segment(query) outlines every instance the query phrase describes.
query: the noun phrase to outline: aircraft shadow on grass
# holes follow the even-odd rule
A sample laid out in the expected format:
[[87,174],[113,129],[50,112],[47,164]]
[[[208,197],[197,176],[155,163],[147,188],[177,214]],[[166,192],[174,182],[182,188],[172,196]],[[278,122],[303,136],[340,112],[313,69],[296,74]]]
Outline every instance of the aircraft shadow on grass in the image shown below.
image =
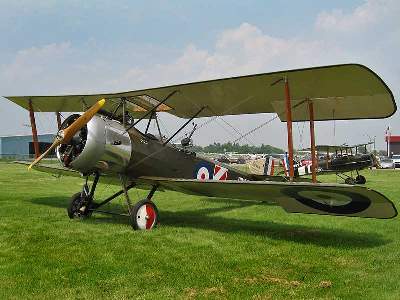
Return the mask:
[[[312,244],[326,247],[343,248],[371,248],[381,246],[392,242],[384,238],[379,234],[372,232],[359,233],[350,230],[326,228],[320,228],[316,226],[311,226],[279,223],[275,221],[257,221],[246,219],[245,220],[212,215],[217,213],[230,211],[236,209],[248,207],[254,205],[264,206],[264,204],[240,201],[235,202],[212,198],[200,198],[199,201],[204,201],[213,203],[226,204],[225,206],[212,208],[209,207],[201,209],[178,211],[161,210],[160,219],[160,226],[164,226],[196,228],[212,230],[217,232],[232,233],[241,233],[255,235],[273,239],[291,241],[304,244]],[[64,197],[45,197],[41,198],[30,199],[32,203],[66,209],[69,199]],[[129,227],[129,222],[126,217],[122,216],[109,215],[98,217],[98,214],[84,222],[93,222],[93,224],[112,223],[125,224]],[[120,211],[120,205],[116,204],[111,204],[107,207],[112,211]]]

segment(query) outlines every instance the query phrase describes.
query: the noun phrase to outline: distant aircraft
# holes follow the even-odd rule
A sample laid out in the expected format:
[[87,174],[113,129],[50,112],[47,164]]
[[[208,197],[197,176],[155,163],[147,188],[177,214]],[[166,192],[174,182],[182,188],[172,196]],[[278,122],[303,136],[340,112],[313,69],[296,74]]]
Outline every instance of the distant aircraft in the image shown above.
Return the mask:
[[[319,145],[315,147],[319,154],[325,154],[322,158],[318,160],[318,168],[317,172],[320,174],[330,174],[334,173],[339,177],[343,179],[346,184],[365,184],[366,180],[365,176],[359,174],[359,171],[368,168],[378,165],[377,159],[373,153],[368,153],[367,146],[373,143],[368,143],[364,144],[361,144],[349,146],[347,145],[341,145],[337,146],[333,145]],[[295,174],[299,176],[311,174],[309,163],[308,165],[298,166],[295,171]],[[366,150],[361,153],[357,150],[362,147]],[[353,172],[357,173],[357,177],[353,177]],[[304,150],[310,150],[309,148]]]
[[[131,224],[134,229],[151,229],[158,223],[158,211],[152,199],[156,191],[173,190],[189,194],[223,198],[264,201],[282,206],[287,212],[380,218],[393,218],[398,214],[392,202],[379,192],[359,186],[317,183],[315,177],[317,165],[313,158],[313,182],[302,182],[294,177],[292,121],[310,121],[311,150],[315,159],[314,121],[331,120],[334,114],[335,119],[346,119],[387,118],[397,110],[391,91],[373,71],[362,65],[348,64],[269,73],[110,94],[47,96],[11,96],[6,98],[28,110],[30,114],[33,138],[37,157],[33,163],[21,162],[36,170],[61,175],[84,177],[83,189],[72,196],[68,209],[68,217],[73,218],[87,218],[95,212],[110,213],[99,209],[105,204],[124,193]],[[200,157],[187,149],[174,146],[171,142],[194,118],[258,113],[276,113],[286,124],[288,132],[289,177],[278,181],[269,177],[250,175],[232,168],[227,165]],[[43,154],[39,156],[34,112],[56,112],[59,130],[52,146]],[[188,120],[168,138],[163,137],[157,116],[158,112],[165,112]],[[95,193],[99,181],[120,185],[122,190],[101,201],[96,200]],[[135,187],[149,188],[148,197],[133,204],[127,191]],[[52,149],[56,150],[61,166],[39,163]],[[61,123],[59,112],[71,112],[86,111],[82,114],[72,114]],[[150,134],[148,130],[152,121],[157,126],[158,136]],[[137,123],[147,121],[146,130],[138,130]],[[183,146],[192,142],[185,140]]]

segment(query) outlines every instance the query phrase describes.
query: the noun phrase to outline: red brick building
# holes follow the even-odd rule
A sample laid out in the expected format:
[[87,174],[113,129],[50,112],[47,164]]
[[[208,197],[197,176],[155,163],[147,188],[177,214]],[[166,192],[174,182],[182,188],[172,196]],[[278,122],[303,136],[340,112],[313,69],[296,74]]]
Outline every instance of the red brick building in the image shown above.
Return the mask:
[[391,136],[385,136],[385,140],[387,144],[388,149],[387,150],[394,154],[400,154],[400,136],[389,135]]

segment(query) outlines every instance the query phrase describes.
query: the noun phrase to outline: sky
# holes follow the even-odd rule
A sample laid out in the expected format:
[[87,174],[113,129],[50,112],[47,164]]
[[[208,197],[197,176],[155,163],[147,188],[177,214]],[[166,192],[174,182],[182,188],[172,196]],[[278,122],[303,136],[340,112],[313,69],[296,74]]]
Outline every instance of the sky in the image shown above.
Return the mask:
[[[354,63],[364,64],[376,72],[387,84],[392,91],[399,107],[400,85],[400,65],[398,61],[400,42],[400,1],[390,0],[346,1],[268,1],[264,0],[236,1],[104,1],[66,1],[32,0],[8,1],[0,0],[0,95],[35,95],[80,94],[124,91],[204,80],[331,64]],[[385,149],[384,136],[386,128],[390,126],[392,134],[400,134],[400,119],[398,111],[393,117],[382,120],[330,121],[316,123],[316,144],[363,143],[376,136],[377,149]],[[215,119],[193,135],[194,143],[202,145],[236,140],[242,134],[273,118],[272,114],[229,116]],[[4,98],[0,98],[0,135],[30,134],[28,112]],[[257,145],[262,143],[286,148],[286,124],[276,119],[239,142]],[[295,149],[309,146],[309,128],[307,123],[295,123],[293,128]],[[40,134],[56,131],[55,115],[39,113],[36,117]],[[171,133],[186,121],[163,114],[161,120],[165,134]],[[196,121],[200,125],[209,120],[202,118]]]

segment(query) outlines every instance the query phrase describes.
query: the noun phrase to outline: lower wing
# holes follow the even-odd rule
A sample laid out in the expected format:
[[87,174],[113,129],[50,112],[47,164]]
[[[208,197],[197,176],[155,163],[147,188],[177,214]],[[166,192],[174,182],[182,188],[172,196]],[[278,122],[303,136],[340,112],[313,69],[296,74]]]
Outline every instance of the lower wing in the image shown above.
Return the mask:
[[153,185],[158,185],[163,188],[191,194],[222,198],[263,201],[277,204],[284,208],[286,212],[293,213],[307,213],[314,214],[347,216],[385,219],[392,218],[397,215],[397,211],[394,205],[387,197],[376,191],[364,187],[339,184],[301,183],[297,182],[293,183],[283,182],[257,181],[218,181],[208,180],[204,181],[194,180],[161,178],[143,177],[140,180]]
[[[341,184],[329,184],[298,182],[248,181],[235,181],[231,180],[221,181],[208,180],[202,181],[191,179],[181,179],[150,177],[141,177],[136,180],[139,185],[156,185],[162,188],[190,194],[212,197],[270,202],[282,206],[288,213],[307,213],[314,214],[347,216],[384,219],[393,218],[398,214],[394,205],[387,197],[376,191],[364,187]],[[34,169],[51,174],[81,177],[80,173],[69,169],[52,165],[36,165]],[[113,184],[120,184],[116,176],[105,176],[102,181]],[[25,165],[30,165],[26,162],[16,162]]]

